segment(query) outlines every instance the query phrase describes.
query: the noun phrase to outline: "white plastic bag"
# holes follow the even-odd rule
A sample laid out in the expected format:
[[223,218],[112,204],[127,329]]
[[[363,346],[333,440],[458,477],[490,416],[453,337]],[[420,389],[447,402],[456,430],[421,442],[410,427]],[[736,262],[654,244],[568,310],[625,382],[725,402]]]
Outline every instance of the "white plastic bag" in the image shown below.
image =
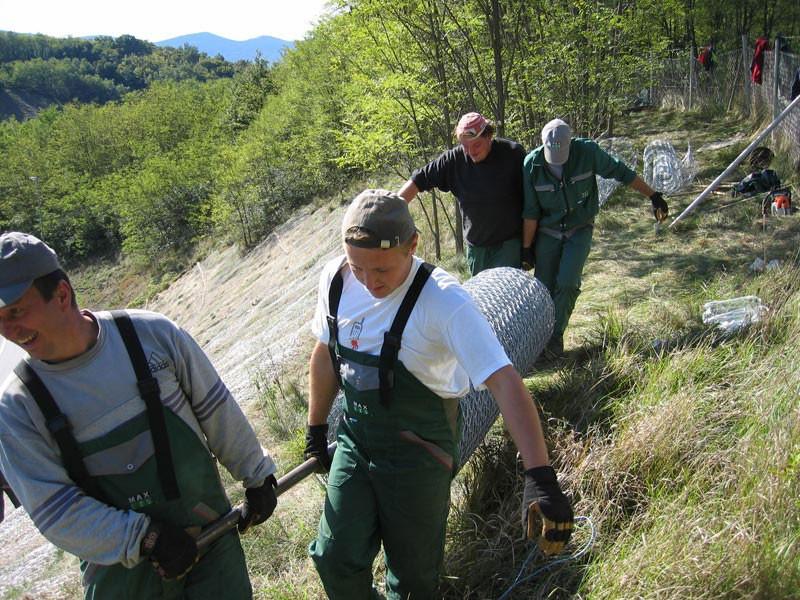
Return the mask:
[[726,333],[732,333],[752,323],[759,322],[768,310],[757,296],[745,296],[726,300],[706,302],[703,306],[702,320],[704,324],[716,325]]

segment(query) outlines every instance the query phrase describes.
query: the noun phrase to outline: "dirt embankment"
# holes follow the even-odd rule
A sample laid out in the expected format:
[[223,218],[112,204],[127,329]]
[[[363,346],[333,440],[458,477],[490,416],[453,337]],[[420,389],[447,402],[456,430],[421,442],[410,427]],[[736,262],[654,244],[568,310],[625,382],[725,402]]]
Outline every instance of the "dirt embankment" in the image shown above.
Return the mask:
[[[314,311],[318,278],[322,265],[340,251],[339,230],[343,208],[322,208],[315,211],[302,210],[250,253],[242,257],[236,247],[230,247],[209,255],[157,297],[148,308],[165,314],[189,331],[207,352],[236,398],[245,409],[255,398],[252,376],[258,369],[270,374],[279,373],[290,361],[306,359],[301,354],[310,333],[307,325]],[[22,509],[16,509],[0,526],[0,598],[19,597],[40,599],[80,597],[77,560],[57,550],[40,535]]]

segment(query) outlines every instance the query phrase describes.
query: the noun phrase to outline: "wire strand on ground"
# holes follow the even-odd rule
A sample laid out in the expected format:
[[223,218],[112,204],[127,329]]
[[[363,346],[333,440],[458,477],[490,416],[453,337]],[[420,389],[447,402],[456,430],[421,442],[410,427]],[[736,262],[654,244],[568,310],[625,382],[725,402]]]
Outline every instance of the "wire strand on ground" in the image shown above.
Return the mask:
[[498,600],[504,600],[509,597],[511,593],[514,589],[536,577],[545,571],[559,564],[565,563],[579,558],[587,553],[594,544],[596,537],[596,529],[590,517],[582,516],[578,516],[574,519],[576,523],[581,522],[587,523],[590,529],[590,536],[587,542],[577,551],[567,556],[551,560],[542,565],[523,578],[522,575],[533,558],[540,553],[538,546],[535,545],[523,562],[512,585],[498,597]]

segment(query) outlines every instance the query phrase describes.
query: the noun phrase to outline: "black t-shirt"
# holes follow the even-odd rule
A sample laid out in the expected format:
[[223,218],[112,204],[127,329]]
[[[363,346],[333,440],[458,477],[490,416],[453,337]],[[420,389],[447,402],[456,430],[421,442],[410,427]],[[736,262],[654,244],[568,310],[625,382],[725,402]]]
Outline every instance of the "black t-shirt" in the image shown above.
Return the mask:
[[482,162],[474,163],[459,145],[441,154],[438,158],[421,168],[414,171],[411,178],[421,192],[436,188],[445,192],[451,192],[457,197],[463,218],[464,237],[473,246],[489,246],[498,244],[515,237],[521,237],[523,196],[522,179],[522,169],[525,153],[523,146],[516,142],[501,138],[494,138],[489,154]]

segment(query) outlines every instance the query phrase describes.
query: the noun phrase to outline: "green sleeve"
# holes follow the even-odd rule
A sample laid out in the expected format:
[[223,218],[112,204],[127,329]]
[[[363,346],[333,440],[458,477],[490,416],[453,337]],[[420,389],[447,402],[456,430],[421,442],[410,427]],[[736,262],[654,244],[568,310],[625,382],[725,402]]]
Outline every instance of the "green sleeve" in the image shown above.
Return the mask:
[[588,151],[592,152],[595,173],[600,176],[608,179],[612,178],[628,186],[636,178],[636,172],[631,169],[623,162],[609,154],[593,140],[582,140],[583,143]]
[[533,165],[533,161],[534,151],[527,155],[523,163],[523,177],[522,175],[524,200],[522,215],[524,219],[540,220],[541,216],[541,208],[537,194],[534,188]]

